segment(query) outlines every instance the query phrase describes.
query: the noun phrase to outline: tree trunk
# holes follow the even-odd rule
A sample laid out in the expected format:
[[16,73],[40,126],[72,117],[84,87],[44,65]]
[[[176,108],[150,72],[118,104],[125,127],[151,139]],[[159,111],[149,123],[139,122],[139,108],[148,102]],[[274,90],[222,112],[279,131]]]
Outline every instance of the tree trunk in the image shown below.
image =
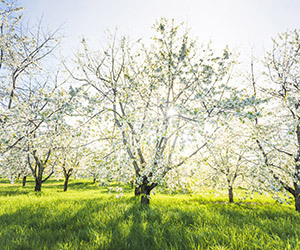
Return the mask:
[[150,194],[151,190],[155,188],[158,184],[159,183],[152,183],[150,186],[147,176],[143,176],[143,179],[142,184],[139,185],[135,187],[135,195],[137,196],[141,195],[141,204],[144,204],[148,205],[150,202]]
[[64,185],[64,192],[67,191],[68,187],[68,181],[70,176],[66,175],[68,176],[65,176]]
[[295,207],[296,211],[300,213],[300,194],[295,194],[294,198],[295,196]]
[[228,191],[229,203],[233,203],[234,202],[233,197],[233,191],[232,186],[229,186]]
[[96,178],[94,176],[93,180],[93,184],[97,183],[96,182]]
[[23,176],[23,180],[22,185],[24,188],[26,184],[26,180],[27,176]]
[[141,193],[141,185],[137,185],[137,182],[134,189],[135,196],[139,196]]
[[141,204],[148,205],[150,204],[150,200],[149,196],[143,194],[141,197]]
[[141,199],[141,204],[149,205],[150,203],[150,193],[151,191],[150,186],[146,185],[148,184],[143,184],[142,186],[141,184],[140,193],[142,194]]
[[36,182],[35,187],[35,191],[41,192],[39,191],[41,191],[42,181],[41,179],[37,178],[35,180]]
[[41,191],[41,187],[43,182],[47,181],[52,175],[54,172],[54,167],[55,165],[52,166],[52,170],[48,176],[43,180],[43,174],[46,164],[47,163],[51,153],[51,150],[48,151],[46,159],[43,161],[40,160],[36,155],[36,149],[35,151],[34,149],[33,154],[35,161],[36,164],[35,169],[33,169],[30,162],[30,157],[28,153],[28,163],[33,175],[35,179],[35,191]]

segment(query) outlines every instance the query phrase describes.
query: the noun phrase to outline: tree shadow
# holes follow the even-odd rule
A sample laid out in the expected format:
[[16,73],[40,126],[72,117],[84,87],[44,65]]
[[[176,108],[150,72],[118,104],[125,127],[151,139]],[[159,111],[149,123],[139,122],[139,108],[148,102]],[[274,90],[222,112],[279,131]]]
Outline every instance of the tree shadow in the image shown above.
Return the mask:
[[[125,249],[206,249],[217,245],[225,247],[233,247],[229,237],[234,234],[242,236],[245,229],[257,230],[257,241],[261,240],[259,232],[269,230],[271,236],[278,237],[285,242],[297,239],[300,229],[285,229],[275,231],[279,221],[300,220],[299,216],[292,212],[272,210],[267,208],[256,212],[254,207],[240,209],[239,205],[216,204],[212,203],[204,205],[200,204],[189,207],[189,203],[181,207],[170,203],[147,206],[140,204],[140,199],[136,197],[117,199],[112,196],[105,199],[91,198],[68,201],[65,207],[62,199],[52,202],[33,203],[29,205],[17,207],[0,216],[0,244],[3,249]],[[246,216],[247,212],[253,214],[253,219]],[[273,221],[277,221],[275,225],[271,227]]]
[[19,184],[14,184],[8,183],[10,184],[0,184],[0,197],[3,196],[11,196],[26,195],[30,193],[32,193],[33,189],[32,187],[23,187]]

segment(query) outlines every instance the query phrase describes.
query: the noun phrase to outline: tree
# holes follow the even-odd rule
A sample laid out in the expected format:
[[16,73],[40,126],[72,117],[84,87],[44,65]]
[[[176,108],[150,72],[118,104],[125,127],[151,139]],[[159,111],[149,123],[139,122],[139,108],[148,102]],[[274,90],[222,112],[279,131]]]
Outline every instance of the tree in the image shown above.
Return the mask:
[[227,187],[228,193],[228,199],[229,203],[234,203],[234,197],[233,190],[234,186],[243,187],[243,186],[249,188],[247,184],[253,182],[253,165],[252,160],[254,155],[253,150],[254,146],[250,136],[251,134],[245,123],[244,119],[239,120],[235,116],[229,123],[220,128],[218,132],[206,146],[206,150],[201,155],[201,157],[198,163],[201,167],[197,169],[195,177],[193,178],[195,182],[200,182],[200,185],[214,187],[218,190],[223,189],[224,186]]
[[[23,159],[26,156],[26,161],[36,181],[36,185],[35,190],[40,192],[42,183],[48,179],[54,172],[56,150],[57,146],[55,140],[61,131],[58,131],[58,127],[65,123],[65,117],[69,115],[72,111],[72,104],[76,108],[74,101],[76,93],[71,88],[69,93],[63,88],[67,80],[59,69],[52,70],[57,61],[50,57],[54,50],[59,44],[58,30],[52,32],[42,29],[41,21],[36,28],[27,28],[21,25],[22,15],[18,13],[24,9],[18,6],[12,1],[4,0],[0,2],[1,7],[0,40],[0,70],[1,74],[0,83],[0,93],[2,97],[0,107],[1,112],[0,116],[1,132],[0,150],[2,161],[7,157],[12,160],[10,163],[6,161],[7,173],[12,173],[11,169],[15,169],[14,165],[21,161],[17,158]],[[43,180],[43,175],[50,165],[52,165],[51,169]]]
[[[43,84],[43,88],[39,88],[32,89],[29,97],[22,104],[18,106],[19,114],[20,115],[15,118],[18,119],[18,124],[23,124],[23,130],[25,135],[23,135],[22,140],[13,148],[19,148],[21,154],[25,154],[31,171],[36,183],[35,191],[41,191],[42,184],[54,174],[54,170],[57,160],[58,155],[56,151],[61,148],[60,139],[61,135],[66,131],[62,129],[68,127],[67,120],[73,110],[74,96],[62,88],[61,84],[54,82],[54,83],[47,79],[47,84]],[[47,173],[48,168],[52,169]],[[47,176],[43,179],[45,173]]]
[[[43,83],[45,84],[49,81],[44,81],[47,71],[44,67],[43,63],[53,52],[59,43],[59,38],[56,31],[53,32],[43,31],[40,22],[35,30],[35,28],[30,29],[23,26],[20,23],[22,19],[22,14],[18,14],[24,9],[17,6],[14,1],[2,0],[0,3],[0,35],[0,93],[1,97],[0,110],[1,137],[0,146],[0,152],[3,153],[10,150],[26,137],[27,133],[33,133],[41,126],[43,122],[33,124],[28,118],[27,120],[21,114],[26,105],[29,105],[28,100],[36,89],[44,89]],[[41,75],[43,79],[38,79]],[[26,131],[22,128],[26,127]]]
[[0,163],[1,161],[0,176],[3,178],[8,178],[12,183],[19,179],[21,176],[23,180],[23,186],[27,185],[26,184],[26,178],[30,173],[28,166],[27,158],[23,151],[17,148],[13,148],[9,153],[4,154],[1,158]]
[[79,127],[72,121],[72,125],[66,124],[61,124],[57,129],[59,130],[59,134],[56,141],[57,145],[56,151],[57,163],[61,168],[64,178],[64,191],[67,191],[69,179],[73,173],[79,170],[85,162],[86,158],[87,151],[85,142],[87,137],[84,133],[83,128]]
[[[272,189],[279,190],[282,188],[294,197],[296,210],[300,213],[300,177],[299,173],[300,167],[300,82],[299,74],[300,66],[300,49],[299,30],[285,32],[281,34],[275,39],[273,39],[273,47],[272,51],[268,52],[265,59],[266,73],[268,79],[261,88],[257,83],[253,72],[253,77],[252,82],[254,94],[261,93],[268,98],[268,106],[264,107],[262,114],[262,118],[256,118],[255,122],[256,136],[256,142],[261,154],[262,161],[267,170],[267,173],[273,178],[268,182]],[[254,108],[259,110],[259,107]]]
[[42,156],[38,156],[37,154],[37,150],[33,150],[32,154],[34,159],[35,164],[34,168],[31,164],[30,156],[28,153],[28,158],[29,166],[35,179],[35,191],[41,191],[42,183],[43,183],[49,179],[54,172],[55,162],[52,164],[52,168],[50,173],[48,173],[47,177],[43,179],[44,172],[47,166],[51,154],[51,150],[50,148],[44,157],[43,159]]
[[230,53],[226,49],[221,56],[215,56],[210,46],[197,48],[196,42],[190,39],[188,32],[184,30],[182,25],[176,26],[173,21],[170,25],[167,20],[162,19],[153,25],[158,35],[153,38],[153,44],[148,48],[143,45],[141,49],[133,50],[134,46],[129,44],[123,38],[118,45],[117,38],[113,37],[109,47],[101,53],[90,52],[85,40],[83,40],[84,51],[78,54],[76,60],[81,72],[76,74],[70,72],[74,78],[83,83],[83,86],[90,87],[97,91],[99,109],[105,111],[101,116],[106,116],[116,138],[113,147],[118,149],[118,153],[122,154],[127,160],[121,163],[119,175],[126,173],[129,166],[132,165],[136,176],[137,183],[136,194],[142,194],[141,202],[148,204],[151,190],[166,180],[168,173],[179,168],[189,159],[200,151],[206,144],[202,135],[213,132],[218,115],[223,112],[229,102],[222,102],[229,99],[227,93],[230,87],[226,85],[226,78],[231,67]]

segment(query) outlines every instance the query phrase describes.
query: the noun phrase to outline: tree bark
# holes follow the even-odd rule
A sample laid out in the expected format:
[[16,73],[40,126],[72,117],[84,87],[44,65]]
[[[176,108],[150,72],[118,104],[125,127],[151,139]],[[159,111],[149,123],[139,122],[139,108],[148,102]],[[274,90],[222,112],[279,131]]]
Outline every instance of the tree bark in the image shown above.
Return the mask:
[[141,196],[141,204],[149,205],[150,203],[150,194],[152,190],[153,189],[159,184],[157,183],[152,183],[150,186],[150,184],[147,177],[145,176],[144,175],[143,180],[142,184],[138,187],[140,187],[139,189]]
[[233,190],[232,186],[229,186],[228,191],[229,203],[233,203],[234,202],[233,197]]
[[68,182],[73,170],[73,168],[72,168],[67,171],[65,167],[63,167],[64,177],[64,192],[67,191],[68,187]]
[[69,176],[66,176],[64,182],[64,192],[67,191],[68,187],[68,184]]
[[143,194],[141,197],[141,204],[148,205],[150,204],[150,200],[149,196]]
[[26,184],[26,180],[27,176],[23,176],[23,180],[22,185],[24,188]]
[[300,195],[296,195],[298,196],[295,196],[295,207],[296,211],[300,213]]
[[140,186],[136,186],[134,190],[135,190],[134,194],[135,192],[135,196],[139,196],[141,193],[141,186],[139,185]]
[[35,181],[36,181],[35,186],[35,191],[41,192],[39,191],[41,191],[42,181],[40,178],[36,178]]
[[146,205],[150,204],[150,194],[152,190],[153,189],[159,184],[157,183],[152,183],[151,186],[148,180],[147,176],[143,176],[143,179],[141,184],[135,186],[135,196],[137,196],[141,195],[141,204],[146,204]]
[[43,180],[43,175],[46,163],[48,162],[51,152],[51,150],[49,150],[44,161],[41,161],[36,155],[36,149],[35,151],[34,149],[33,154],[35,161],[35,163],[36,165],[34,170],[31,165],[30,160],[29,153],[28,156],[28,160],[29,166],[35,178],[35,183],[36,183],[35,187],[35,191],[41,191],[41,187],[43,182],[47,181],[52,175],[54,172],[53,167],[54,169],[54,165],[53,165],[51,173]]
[[137,196],[141,195],[141,185],[136,182],[138,181],[135,181],[134,189],[134,193],[136,197]]
[[142,194],[141,197],[141,204],[149,205],[150,203],[150,193],[151,191],[150,186],[146,185],[148,184],[143,184],[142,186],[141,184],[140,193]]

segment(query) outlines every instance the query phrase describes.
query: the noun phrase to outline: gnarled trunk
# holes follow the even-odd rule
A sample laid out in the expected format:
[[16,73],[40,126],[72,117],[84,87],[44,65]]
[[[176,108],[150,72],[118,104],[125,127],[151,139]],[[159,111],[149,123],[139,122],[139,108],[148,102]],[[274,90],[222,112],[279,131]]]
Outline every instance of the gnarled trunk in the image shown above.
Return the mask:
[[150,202],[150,193],[152,189],[150,189],[151,186],[146,185],[148,184],[145,184],[141,185],[141,204],[143,204],[148,205]]
[[158,184],[159,183],[154,183],[150,184],[147,177],[145,176],[143,176],[143,179],[142,184],[141,184],[135,188],[135,195],[141,195],[141,204],[143,204],[148,205],[150,202],[150,194],[153,188],[154,189]]

